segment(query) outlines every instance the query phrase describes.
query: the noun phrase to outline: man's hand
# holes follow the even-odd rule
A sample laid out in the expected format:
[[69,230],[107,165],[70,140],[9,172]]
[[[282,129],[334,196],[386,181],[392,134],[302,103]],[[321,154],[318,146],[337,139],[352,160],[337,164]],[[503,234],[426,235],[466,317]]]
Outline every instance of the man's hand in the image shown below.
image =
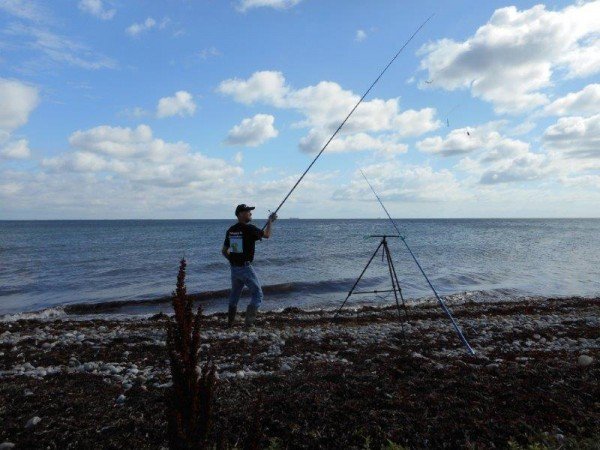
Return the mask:
[[274,221],[278,218],[277,214],[274,212],[269,215],[269,216],[265,229],[264,228],[263,238],[269,239],[271,235],[271,231],[272,231],[271,227]]
[[225,246],[223,246],[221,252],[224,257],[229,261],[230,259],[229,248]]

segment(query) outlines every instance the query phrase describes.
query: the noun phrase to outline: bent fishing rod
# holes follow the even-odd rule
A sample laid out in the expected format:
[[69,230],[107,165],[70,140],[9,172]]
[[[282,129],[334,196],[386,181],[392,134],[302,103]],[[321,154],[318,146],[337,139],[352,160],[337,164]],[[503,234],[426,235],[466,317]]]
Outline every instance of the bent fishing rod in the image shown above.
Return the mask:
[[[335,131],[296,182],[271,215],[276,215],[277,213],[312,167],[336,136],[338,134],[355,111],[393,63],[404,49],[430,20],[434,15],[433,13],[421,24],[403,45],[379,74],[378,76],[364,93]],[[264,230],[269,222],[268,222],[261,228]]]
[[396,223],[389,213],[379,196],[362,170],[359,170],[373,193],[397,232],[402,242],[403,242],[411,256],[433,292],[437,300],[445,313],[451,321],[454,328],[459,337],[472,356],[475,352],[470,345],[462,332],[450,311],[443,300],[439,295],[423,269],[421,265],[412,251]]

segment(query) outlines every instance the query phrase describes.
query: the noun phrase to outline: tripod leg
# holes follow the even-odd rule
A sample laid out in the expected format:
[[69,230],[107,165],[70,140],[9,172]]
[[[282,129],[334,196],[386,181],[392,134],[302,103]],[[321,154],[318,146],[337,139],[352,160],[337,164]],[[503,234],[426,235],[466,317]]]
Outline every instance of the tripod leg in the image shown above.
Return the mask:
[[384,253],[386,254],[387,262],[393,289],[396,304],[397,308],[398,316],[401,326],[403,338],[404,343],[406,344],[406,335],[404,326],[404,322],[401,319],[400,307],[398,297],[398,291],[400,291],[400,287],[397,281],[394,276],[393,265],[389,249],[386,241],[384,244]]
[[405,300],[403,296],[402,290],[401,290],[394,264],[388,249],[389,259],[390,259],[390,263],[398,289],[400,296],[403,308],[405,315],[405,319],[407,323],[409,319],[408,312]]
[[342,304],[335,314],[332,320],[335,320],[350,297],[366,271],[376,255],[384,243],[384,241],[381,241],[377,248],[370,258],[363,270],[354,284],[350,290]]

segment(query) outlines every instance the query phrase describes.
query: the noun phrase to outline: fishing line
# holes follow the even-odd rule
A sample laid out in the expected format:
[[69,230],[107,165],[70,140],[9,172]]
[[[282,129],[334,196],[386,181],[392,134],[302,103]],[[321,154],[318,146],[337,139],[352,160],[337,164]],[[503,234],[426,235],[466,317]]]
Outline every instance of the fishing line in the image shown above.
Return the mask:
[[439,295],[427,276],[419,262],[406,241],[398,226],[389,213],[387,209],[362,170],[359,170],[385,212],[392,223],[400,238],[406,247],[411,256],[430,287],[443,310],[451,321],[456,332],[463,343],[470,353],[474,355],[474,351],[463,334],[457,323],[445,303]]
[[[388,69],[404,49],[430,20],[435,14],[432,14],[423,22],[403,45],[384,68],[375,80],[366,91],[338,127],[313,160],[280,203],[273,213],[276,214],[287,200],[305,176],[328,146],[343,127],[358,107]],[[264,230],[269,221],[261,228]]]

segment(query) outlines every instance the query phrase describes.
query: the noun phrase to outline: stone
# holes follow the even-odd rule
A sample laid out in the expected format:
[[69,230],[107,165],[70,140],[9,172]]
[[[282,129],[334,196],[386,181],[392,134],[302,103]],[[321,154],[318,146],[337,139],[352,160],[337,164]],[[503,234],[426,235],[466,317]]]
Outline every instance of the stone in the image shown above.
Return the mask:
[[281,370],[284,372],[288,372],[292,370],[291,366],[289,364],[285,363],[284,362],[281,366]]
[[4,443],[0,444],[0,450],[6,450],[11,449],[15,447],[15,444],[7,441],[8,442],[2,442]]
[[125,395],[121,394],[116,400],[117,405],[118,404],[122,404],[124,403],[126,399]]
[[28,421],[25,426],[26,429],[29,429],[37,425],[41,422],[42,419],[40,417],[36,416],[35,416],[28,420]]
[[578,366],[583,367],[587,367],[591,365],[593,361],[593,358],[587,355],[580,355],[577,362]]

